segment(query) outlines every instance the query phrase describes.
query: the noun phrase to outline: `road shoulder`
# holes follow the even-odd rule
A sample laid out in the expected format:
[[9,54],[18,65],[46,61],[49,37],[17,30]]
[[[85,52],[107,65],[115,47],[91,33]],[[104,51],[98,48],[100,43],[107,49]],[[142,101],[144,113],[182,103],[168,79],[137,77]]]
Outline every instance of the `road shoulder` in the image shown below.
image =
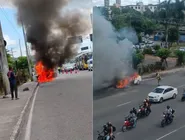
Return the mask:
[[[21,126],[22,124],[22,120],[26,111],[32,96],[37,86],[37,83],[35,82],[27,82],[19,87],[19,100],[11,100],[10,94],[9,96],[8,94],[9,98],[4,98],[2,97],[0,101],[0,107],[1,105],[0,112],[1,123],[0,128],[0,139],[4,140],[8,140],[8,139],[12,140],[16,140],[17,137]],[[24,87],[25,88],[27,87],[30,89],[27,91],[23,91]]]

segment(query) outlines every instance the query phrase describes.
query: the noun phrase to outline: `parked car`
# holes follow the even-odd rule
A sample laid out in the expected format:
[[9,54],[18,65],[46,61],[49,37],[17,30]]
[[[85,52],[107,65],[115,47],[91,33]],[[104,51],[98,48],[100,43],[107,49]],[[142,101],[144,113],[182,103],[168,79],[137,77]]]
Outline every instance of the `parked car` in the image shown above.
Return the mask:
[[63,65],[64,70],[67,71],[74,70],[75,68],[75,63],[67,63]]
[[185,47],[180,47],[179,50],[181,51],[185,51]]

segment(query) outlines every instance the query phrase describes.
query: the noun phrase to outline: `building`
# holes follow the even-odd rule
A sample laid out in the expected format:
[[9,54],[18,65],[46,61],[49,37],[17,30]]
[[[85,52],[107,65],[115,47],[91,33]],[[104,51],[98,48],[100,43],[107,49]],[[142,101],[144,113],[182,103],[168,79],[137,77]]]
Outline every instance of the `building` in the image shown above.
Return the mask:
[[121,0],[116,0],[116,5],[121,6]]
[[104,4],[105,8],[109,8],[110,6],[110,0],[104,0]]
[[91,41],[89,36],[85,36],[84,38],[83,36],[83,42],[78,44],[77,43],[78,54],[79,54],[87,52],[92,52],[93,50],[93,46],[92,41]]
[[150,5],[144,5],[143,2],[140,2],[136,3],[136,5],[133,5],[121,6],[121,8],[128,8],[128,7],[133,9],[137,11],[142,13],[146,11],[146,9],[148,9],[152,11],[153,12],[156,10],[158,5],[148,4]]

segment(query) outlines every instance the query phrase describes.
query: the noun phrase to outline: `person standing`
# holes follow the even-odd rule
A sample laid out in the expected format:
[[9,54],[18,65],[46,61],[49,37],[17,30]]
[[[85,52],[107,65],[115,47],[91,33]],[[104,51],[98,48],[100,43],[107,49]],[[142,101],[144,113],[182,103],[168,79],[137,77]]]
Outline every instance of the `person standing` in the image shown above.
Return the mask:
[[14,74],[13,70],[11,66],[9,69],[9,72],[7,73],[8,79],[9,77],[10,88],[12,100],[14,99],[14,91],[15,93],[15,98],[16,100],[20,98],[18,98],[18,93],[16,79],[15,72]]
[[161,77],[159,73],[157,71],[156,76],[156,78],[158,82],[158,86],[160,86]]

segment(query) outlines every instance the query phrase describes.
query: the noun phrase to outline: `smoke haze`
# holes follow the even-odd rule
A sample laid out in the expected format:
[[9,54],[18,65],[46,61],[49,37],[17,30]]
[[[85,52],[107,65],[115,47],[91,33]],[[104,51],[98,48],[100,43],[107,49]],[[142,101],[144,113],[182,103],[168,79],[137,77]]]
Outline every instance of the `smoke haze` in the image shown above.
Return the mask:
[[117,80],[122,79],[126,76],[132,74],[134,71],[132,67],[132,59],[133,47],[133,43],[137,43],[138,41],[136,33],[132,29],[128,28],[125,28],[119,31],[120,32],[115,32],[115,30],[110,22],[108,21],[102,16],[97,8],[94,8],[93,11],[93,61],[94,65],[93,70],[93,87],[94,91],[113,85]]
[[27,41],[32,44],[32,48],[35,52],[37,61],[42,61],[44,65],[48,68],[52,68],[65,61],[66,59],[70,59],[76,52],[73,45],[75,41],[68,40],[68,37],[76,36],[86,34],[90,28],[90,24],[86,17],[79,11],[64,10],[70,0],[15,0],[14,3],[17,9],[18,19],[19,24],[23,22],[26,30],[27,36]]

